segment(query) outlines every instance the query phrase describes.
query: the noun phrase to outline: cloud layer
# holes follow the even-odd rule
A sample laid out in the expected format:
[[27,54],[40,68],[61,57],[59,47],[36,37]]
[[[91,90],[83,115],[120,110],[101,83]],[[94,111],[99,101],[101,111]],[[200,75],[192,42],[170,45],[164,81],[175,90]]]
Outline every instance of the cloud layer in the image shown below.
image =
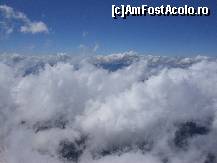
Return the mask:
[[17,21],[20,23],[20,24],[18,28],[19,32],[26,33],[30,33],[34,34],[39,33],[48,33],[49,31],[47,26],[44,22],[40,21],[31,21],[24,13],[17,11],[15,11],[12,7],[5,5],[0,5],[0,13],[2,16],[4,20],[3,22],[2,20],[2,25],[4,22],[4,25],[2,26],[7,34],[9,34],[13,32],[15,27],[14,23],[12,22]]
[[131,55],[132,53],[119,54],[78,59],[74,57],[66,55],[33,57],[0,55],[0,158],[0,162],[7,163],[39,163],[51,162],[58,163],[67,162],[94,163],[142,163],[216,163],[216,154],[217,118],[216,114],[217,102],[217,60],[213,58],[202,57],[188,58],[175,58]]

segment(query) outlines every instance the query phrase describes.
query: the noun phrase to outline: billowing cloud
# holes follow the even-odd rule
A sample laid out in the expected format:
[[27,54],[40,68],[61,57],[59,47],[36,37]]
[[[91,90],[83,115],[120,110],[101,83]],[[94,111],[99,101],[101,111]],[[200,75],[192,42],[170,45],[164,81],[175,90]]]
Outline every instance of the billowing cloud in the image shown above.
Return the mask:
[[61,163],[65,162],[94,163],[171,163],[215,163],[217,159],[216,141],[217,131],[217,59],[205,57],[179,58],[144,56],[133,55],[132,52],[106,56],[88,57],[79,59],[72,56],[63,55],[51,56],[36,56],[0,55],[0,162],[9,163],[15,163],[19,162],[26,163],[44,163],[48,162]]
[[40,21],[31,21],[24,13],[17,11],[15,11],[12,7],[5,5],[0,5],[0,13],[4,19],[4,24],[7,24],[3,27],[7,27],[5,30],[7,34],[12,33],[14,30],[15,26],[13,25],[13,21],[18,21],[21,25],[18,27],[20,32],[26,33],[30,33],[34,34],[39,33],[48,33],[49,31],[47,26],[44,22]]

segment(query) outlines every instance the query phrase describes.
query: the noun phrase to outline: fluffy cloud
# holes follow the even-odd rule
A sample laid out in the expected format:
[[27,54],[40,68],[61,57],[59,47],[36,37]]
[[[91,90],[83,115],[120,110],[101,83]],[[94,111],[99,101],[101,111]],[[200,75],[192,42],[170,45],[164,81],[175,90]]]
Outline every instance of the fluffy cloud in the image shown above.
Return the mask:
[[163,163],[167,162],[178,163],[215,163],[217,157],[216,153],[217,119],[216,113],[217,101],[217,60],[213,58],[202,57],[188,58],[174,58],[133,55],[129,53],[78,59],[67,55],[34,57],[16,56],[0,56],[0,161],[7,163],[15,163],[20,162],[27,163],[42,162],[40,163],[51,162],[60,163],[64,162],[97,163],[105,163],[109,162],[120,163],[140,162]]
[[17,11],[15,11],[12,7],[5,5],[0,5],[0,12],[4,18],[4,23],[7,24],[6,33],[12,33],[14,29],[14,25],[10,24],[11,22],[15,21],[19,21],[21,24],[19,31],[25,33],[30,33],[34,34],[39,33],[48,33],[49,31],[47,26],[44,22],[40,21],[31,21],[24,13]]
[[48,29],[45,23],[41,22],[33,22],[24,26],[21,26],[21,27],[20,31],[25,33],[29,33],[36,34],[34,33],[46,32],[47,34],[48,30]]

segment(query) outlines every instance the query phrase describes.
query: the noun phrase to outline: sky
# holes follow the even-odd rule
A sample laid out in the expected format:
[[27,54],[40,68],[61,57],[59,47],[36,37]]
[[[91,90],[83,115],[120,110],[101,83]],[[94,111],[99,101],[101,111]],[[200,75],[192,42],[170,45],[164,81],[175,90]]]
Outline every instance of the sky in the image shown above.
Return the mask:
[[[107,0],[103,1],[97,0],[45,0],[41,1],[29,0],[0,0],[0,53],[38,54],[52,54],[63,53],[75,55],[88,53],[93,54],[105,54],[118,53],[128,51],[134,51],[142,54],[153,55],[176,56],[194,56],[198,55],[217,56],[217,1],[213,0],[186,0],[182,1],[168,0]],[[138,6],[145,4],[152,6],[170,5],[179,6],[187,5],[196,7],[201,6],[205,6],[210,8],[211,12],[210,16],[195,17],[181,16],[155,16],[129,17],[126,19],[113,19],[111,10],[113,5],[120,5],[127,4]],[[5,8],[10,8],[10,13],[5,14]]]

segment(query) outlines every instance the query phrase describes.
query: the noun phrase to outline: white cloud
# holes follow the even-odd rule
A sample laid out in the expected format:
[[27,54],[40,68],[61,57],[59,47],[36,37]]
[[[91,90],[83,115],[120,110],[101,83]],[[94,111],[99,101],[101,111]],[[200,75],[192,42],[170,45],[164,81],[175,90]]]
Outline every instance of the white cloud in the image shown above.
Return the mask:
[[48,29],[45,23],[41,22],[33,22],[26,25],[22,26],[21,25],[21,29],[20,31],[24,33],[31,33],[33,34],[43,32],[48,33]]
[[[203,163],[209,159],[216,159],[217,155],[216,145],[217,126],[217,59],[199,57],[193,58],[173,58],[146,56],[136,56],[130,53],[119,54],[89,58],[79,60],[67,55],[31,57],[22,56],[0,55],[0,162],[3,158],[5,163],[34,163],[38,162],[43,163],[49,162],[60,163],[67,162],[60,156],[61,141],[69,141],[64,151],[67,157],[67,150],[71,149],[71,156],[75,147],[80,148],[79,143],[74,146],[69,142],[77,142],[83,136],[87,136],[86,146],[78,162],[83,163],[129,163],[133,162],[156,163],[168,162],[177,163]],[[183,143],[184,148],[177,146],[174,141],[178,131],[184,134],[186,139]],[[191,126],[181,126],[187,122],[192,122]],[[182,137],[179,135],[177,139],[181,141]],[[192,130],[196,135],[188,133]]]
[[[18,27],[20,32],[26,33],[30,33],[34,34],[39,33],[48,33],[49,31],[48,27],[47,26],[44,22],[40,21],[31,21],[24,13],[17,11],[15,11],[12,7],[5,5],[0,5],[0,14],[1,12],[4,18],[5,18],[4,22],[9,25],[9,22],[18,21],[21,23],[21,26]],[[6,33],[9,34],[13,32],[14,30],[14,26],[8,26],[7,30],[6,28]]]
[[0,10],[4,15],[7,19],[11,19],[11,18],[15,19],[19,19],[23,21],[29,21],[27,17],[24,13],[16,11],[11,7],[6,5],[0,5]]

